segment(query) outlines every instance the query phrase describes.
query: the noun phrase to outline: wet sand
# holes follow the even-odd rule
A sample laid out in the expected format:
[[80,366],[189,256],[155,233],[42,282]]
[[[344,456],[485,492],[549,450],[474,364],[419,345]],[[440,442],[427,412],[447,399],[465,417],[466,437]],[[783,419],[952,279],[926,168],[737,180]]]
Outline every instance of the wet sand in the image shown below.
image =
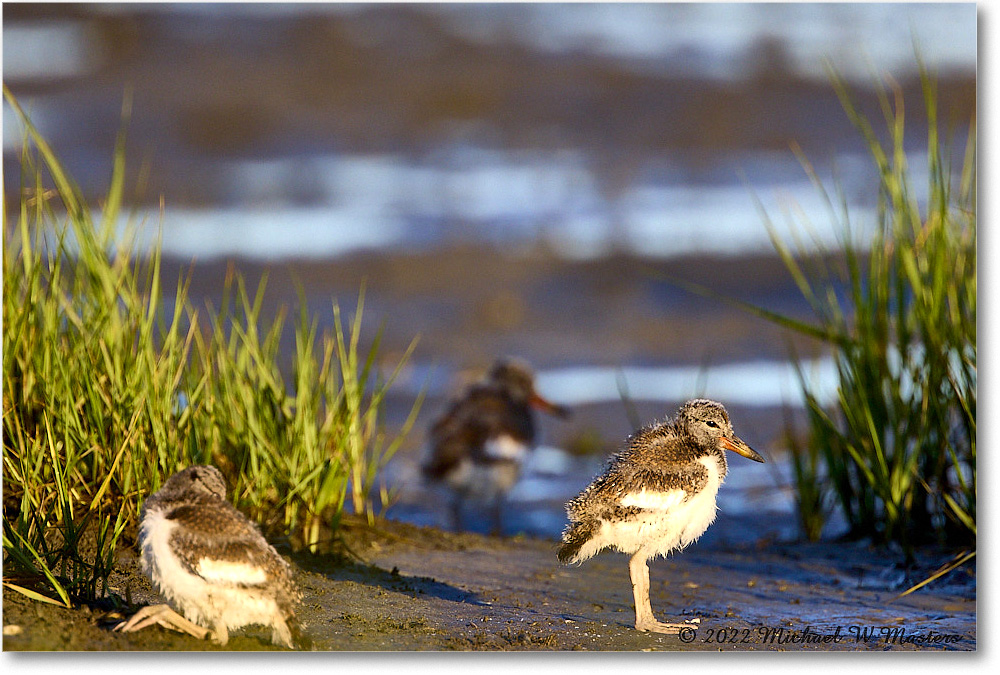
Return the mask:
[[[902,599],[895,596],[948,559],[944,553],[918,555],[916,566],[905,572],[900,556],[859,543],[774,544],[764,540],[742,547],[692,545],[685,553],[651,562],[651,602],[660,620],[700,618],[699,630],[682,637],[639,633],[630,626],[634,619],[626,556],[607,552],[581,565],[566,567],[556,563],[556,541],[453,533],[382,520],[373,529],[351,517],[344,529],[345,541],[358,557],[290,555],[304,598],[299,613],[313,650],[394,651],[398,650],[795,651],[967,651],[976,649],[976,569],[968,566]],[[155,627],[128,636],[110,631],[119,615],[104,608],[63,609],[31,601],[5,587],[3,596],[4,650],[124,650],[217,651],[222,647]],[[132,599],[128,611],[158,599],[127,550],[112,583],[112,593]],[[255,627],[232,633],[226,651],[275,650],[266,631]]]

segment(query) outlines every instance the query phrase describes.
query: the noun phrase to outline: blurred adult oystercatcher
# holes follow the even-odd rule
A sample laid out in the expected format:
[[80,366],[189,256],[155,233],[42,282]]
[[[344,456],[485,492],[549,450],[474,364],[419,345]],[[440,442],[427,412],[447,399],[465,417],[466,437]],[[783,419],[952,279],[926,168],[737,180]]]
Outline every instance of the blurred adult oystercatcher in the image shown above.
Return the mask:
[[455,530],[461,530],[461,510],[466,499],[493,503],[493,533],[500,534],[502,502],[504,497],[518,479],[522,464],[534,447],[536,433],[532,407],[563,418],[570,416],[569,409],[549,402],[535,391],[533,371],[525,362],[518,359],[506,358],[497,361],[483,379],[471,385],[459,396],[452,400],[446,411],[432,426],[429,433],[428,453],[421,468],[425,479],[448,486],[455,493],[452,505]]
[[633,591],[637,630],[673,634],[695,623],[661,623],[655,619],[650,604],[648,559],[682,549],[699,538],[716,518],[716,494],[727,473],[726,449],[758,462],[766,461],[734,433],[727,411],[720,403],[704,399],[686,402],[678,411],[675,419],[643,428],[629,437],[625,448],[610,459],[604,471],[577,497],[566,505],[570,523],[563,534],[557,558],[564,563],[582,562],[608,547],[632,555],[629,568]]
[[182,612],[184,617],[165,604],[144,607],[127,621],[117,625],[114,630],[131,632],[156,624],[203,639],[210,635],[223,646],[227,643],[229,630],[259,623],[272,629],[272,642],[293,648],[292,629],[297,629],[293,608],[300,596],[293,582],[290,567],[268,543],[253,524],[225,499],[225,481],[215,466],[190,466],[173,475],[144,504],[139,536],[142,568],[164,596]]

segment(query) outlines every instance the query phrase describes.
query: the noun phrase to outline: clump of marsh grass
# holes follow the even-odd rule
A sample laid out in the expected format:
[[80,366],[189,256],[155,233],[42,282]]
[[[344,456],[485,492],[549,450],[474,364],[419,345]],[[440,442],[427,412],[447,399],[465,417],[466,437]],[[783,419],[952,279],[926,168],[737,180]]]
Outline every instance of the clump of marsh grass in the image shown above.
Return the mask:
[[[950,147],[939,140],[936,84],[921,66],[924,99],[928,120],[927,144],[929,183],[924,191],[913,184],[904,147],[904,101],[899,86],[877,88],[889,142],[882,143],[868,119],[859,113],[845,84],[834,74],[832,80],[846,113],[865,140],[878,177],[877,225],[869,247],[853,241],[845,202],[841,204],[840,222],[845,233],[842,271],[816,264],[809,269],[799,261],[823,261],[823,257],[797,254],[771,232],[774,246],[815,314],[816,324],[759,313],[798,332],[821,338],[833,347],[839,381],[836,402],[825,408],[802,377],[809,422],[808,438],[791,446],[802,524],[809,538],[819,538],[832,501],[840,507],[854,535],[880,542],[896,542],[908,550],[916,543],[933,542],[976,546],[976,303],[977,295],[975,122],[971,124],[961,171],[953,172]],[[836,215],[834,201],[804,161],[804,164]],[[836,274],[846,281],[847,292],[842,299],[833,289]]]
[[334,531],[346,506],[373,519],[372,491],[380,486],[383,503],[390,496],[376,478],[413,423],[421,402],[418,397],[400,434],[387,440],[380,416],[385,393],[413,350],[413,344],[385,379],[378,377],[378,339],[363,355],[359,338],[364,298],[345,330],[337,306],[334,335],[317,336],[318,324],[302,308],[296,331],[292,381],[286,381],[278,365],[284,315],[260,331],[263,282],[251,300],[239,273],[230,274],[222,308],[197,311],[189,299],[183,277],[168,298],[161,293],[159,244],[139,252],[137,225],[119,226],[125,174],[123,135],[118,138],[109,192],[97,217],[6,87],[3,94],[25,127],[25,142],[21,157],[22,188],[15,225],[3,214],[3,539],[5,584],[37,599],[64,604],[106,595],[118,545],[126,532],[134,532],[143,500],[176,470],[194,463],[214,463],[224,470],[237,504],[272,531],[287,533],[295,547],[317,551],[320,530]]
[[[196,337],[203,378],[185,402],[188,407],[200,412],[195,445],[203,449],[237,479],[236,503],[274,534],[288,534],[294,548],[317,552],[327,550],[345,504],[372,521],[376,511],[372,496],[380,469],[389,461],[415,422],[423,397],[418,396],[397,436],[387,440],[381,421],[382,404],[389,388],[415,348],[415,339],[385,381],[378,379],[376,365],[382,331],[378,331],[367,354],[361,354],[360,331],[364,305],[364,289],[360,295],[356,313],[348,328],[344,326],[339,305],[333,302],[334,332],[318,336],[318,321],[310,318],[301,297],[290,381],[286,381],[278,365],[285,318],[282,310],[263,334],[258,329],[266,279],[262,279],[252,299],[248,294],[243,279],[230,268],[220,311],[211,315],[211,335],[205,340]],[[392,499],[385,486],[380,486],[380,505],[387,505]]]
[[[73,596],[94,597],[113,567],[116,544],[125,528],[136,521],[140,493],[157,472],[177,466],[188,458],[181,454],[185,423],[173,424],[173,399],[181,381],[194,327],[183,328],[179,311],[166,326],[162,321],[158,255],[144,265],[133,256],[134,234],[115,240],[115,230],[124,184],[123,138],[119,136],[110,188],[101,219],[96,221],[74,185],[5,87],[4,96],[21,119],[37,153],[26,142],[21,157],[22,190],[16,228],[4,217],[3,280],[3,402],[4,464],[3,543],[5,559],[26,572],[40,571],[63,605]],[[52,203],[58,202],[66,216],[57,215]],[[46,172],[55,189],[42,182]],[[177,291],[183,305],[183,286]]]

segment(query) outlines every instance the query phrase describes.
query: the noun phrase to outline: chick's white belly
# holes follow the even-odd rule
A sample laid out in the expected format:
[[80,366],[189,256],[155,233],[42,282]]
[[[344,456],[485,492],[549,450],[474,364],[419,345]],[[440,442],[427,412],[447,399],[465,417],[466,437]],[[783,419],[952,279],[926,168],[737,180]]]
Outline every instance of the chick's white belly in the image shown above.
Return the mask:
[[[269,624],[281,614],[273,595],[259,588],[235,586],[237,579],[227,583],[210,583],[204,578],[187,570],[180,562],[171,548],[170,538],[178,523],[163,517],[162,512],[156,511],[147,515],[141,528],[142,555],[141,564],[162,594],[189,620],[207,627],[223,625],[229,630],[252,624]],[[253,583],[260,579],[262,570],[247,566],[246,582]],[[218,571],[211,561],[203,560],[200,565],[210,573]]]
[[591,540],[598,550],[608,547],[630,554],[644,549],[650,556],[661,555],[686,546],[699,538],[714,520],[716,513],[715,494],[709,499],[697,498],[668,512],[645,510],[633,517],[617,522],[603,521],[597,535]]
[[621,506],[641,508],[638,513],[622,519],[602,519],[596,534],[582,546],[577,559],[581,560],[591,557],[604,548],[612,548],[627,554],[632,554],[642,550],[650,557],[661,555],[685,547],[699,538],[713,522],[717,514],[716,497],[723,478],[717,463],[713,459],[705,458],[700,460],[708,471],[708,479],[700,491],[685,500],[679,499],[676,491],[658,493],[645,489],[625,495],[620,502]]

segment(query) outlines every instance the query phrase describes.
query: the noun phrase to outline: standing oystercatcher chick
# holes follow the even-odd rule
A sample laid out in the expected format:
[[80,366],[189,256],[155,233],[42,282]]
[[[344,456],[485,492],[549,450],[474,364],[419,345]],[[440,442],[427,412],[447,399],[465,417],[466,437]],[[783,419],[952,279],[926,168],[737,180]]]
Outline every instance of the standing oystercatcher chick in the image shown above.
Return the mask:
[[673,634],[689,624],[660,622],[655,619],[650,604],[648,559],[682,549],[697,539],[716,518],[716,493],[727,474],[726,449],[758,462],[766,461],[734,433],[726,409],[719,403],[704,399],[696,399],[686,403],[679,409],[675,420],[643,428],[629,437],[625,448],[610,459],[604,471],[577,497],[566,505],[570,523],[563,534],[557,558],[564,563],[582,562],[608,547],[632,555],[629,568],[633,590],[637,630]]
[[142,568],[159,590],[184,616],[178,614],[167,605],[147,606],[114,629],[132,633],[155,623],[203,639],[210,634],[222,645],[227,644],[229,630],[252,624],[271,626],[273,643],[293,648],[291,628],[295,626],[293,605],[301,598],[292,580],[290,567],[267,542],[253,524],[225,499],[226,487],[221,473],[214,466],[192,466],[173,475],[144,504],[139,536]]
[[522,464],[533,447],[536,435],[532,406],[559,417],[569,417],[570,411],[543,398],[535,391],[533,372],[527,364],[518,359],[501,359],[496,362],[484,379],[472,385],[461,395],[452,401],[447,411],[430,427],[428,453],[421,468],[426,480],[447,485],[456,495],[452,505],[455,530],[461,530],[461,511],[463,502],[469,498],[494,504],[494,533],[500,533],[502,501],[505,495],[518,480]]

